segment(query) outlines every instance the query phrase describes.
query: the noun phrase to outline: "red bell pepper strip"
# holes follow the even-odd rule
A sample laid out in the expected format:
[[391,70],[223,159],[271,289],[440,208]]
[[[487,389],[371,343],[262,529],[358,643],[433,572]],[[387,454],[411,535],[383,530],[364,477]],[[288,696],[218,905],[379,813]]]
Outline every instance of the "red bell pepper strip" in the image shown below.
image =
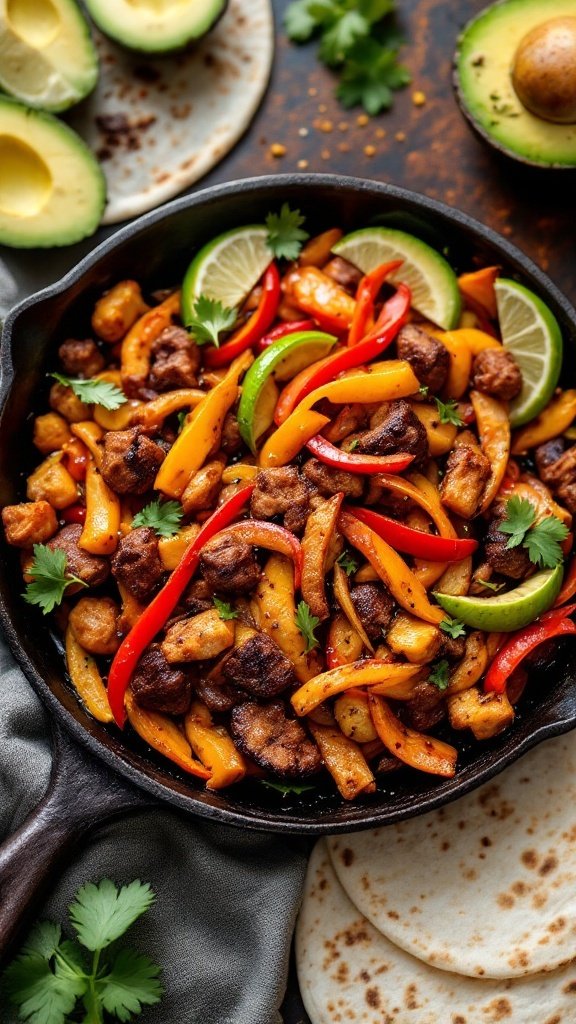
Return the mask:
[[569,567],[566,573],[562,587],[554,604],[554,608],[559,608],[563,605],[576,594],[576,555],[571,560]]
[[576,624],[568,617],[576,609],[576,605],[572,604],[546,613],[528,627],[514,634],[500,650],[494,659],[485,678],[484,685],[485,692],[504,693],[509,678],[520,665],[527,655],[543,643],[555,637],[576,634]]
[[249,499],[256,484],[251,482],[240,490],[210,516],[202,526],[199,533],[186,550],[182,558],[165,585],[146,608],[135,625],[124,639],[115,656],[109,672],[107,690],[109,702],[115,721],[122,729],[126,720],[124,697],[134,671],[143,652],[166,622],[199,564],[200,551],[209,539],[229,524],[239,513]]
[[350,509],[356,518],[362,521],[390,545],[400,552],[420,558],[443,562],[453,562],[458,561],[472,554],[478,547],[478,541],[471,539],[452,539],[441,537],[408,527],[382,514],[366,508],[355,507]]
[[233,537],[239,541],[247,544],[265,548],[279,553],[291,558],[294,564],[294,580],[295,590],[300,587],[302,568],[302,553],[301,544],[294,534],[285,528],[270,522],[254,519],[247,519],[227,527],[219,533],[219,536]]
[[378,473],[398,473],[403,471],[413,462],[414,456],[410,454],[401,452],[386,456],[376,456],[357,454],[340,449],[329,442],[321,435],[316,435],[306,444],[309,451],[320,461],[327,465],[353,473],[359,474]]
[[316,321],[312,319],[284,322],[275,327],[261,338],[255,345],[258,354],[268,347],[275,341],[291,334],[316,329],[317,327]]
[[64,509],[60,513],[60,519],[67,523],[80,524],[84,524],[86,517],[86,507],[79,504],[75,504]]
[[257,308],[249,319],[236,333],[231,339],[219,348],[213,347],[206,350],[204,358],[205,365],[211,368],[218,368],[229,364],[239,355],[257,342],[266,332],[276,317],[281,296],[280,277],[276,263],[272,262],[267,269],[263,277],[261,297]]
[[380,265],[371,272],[363,277],[358,286],[356,294],[356,307],[348,335],[347,346],[352,346],[360,342],[365,335],[369,317],[373,313],[375,300],[386,278],[395,270],[402,265],[403,260],[397,260]]
[[294,380],[280,395],[276,409],[275,419],[278,424],[282,424],[298,403],[312,391],[335,379],[339,374],[370,362],[380,356],[391,343],[406,320],[410,308],[411,292],[407,286],[400,284],[395,293],[384,305],[377,324],[372,332],[355,346],[341,349],[333,355],[317,363],[315,371],[300,378],[301,388],[293,388]]

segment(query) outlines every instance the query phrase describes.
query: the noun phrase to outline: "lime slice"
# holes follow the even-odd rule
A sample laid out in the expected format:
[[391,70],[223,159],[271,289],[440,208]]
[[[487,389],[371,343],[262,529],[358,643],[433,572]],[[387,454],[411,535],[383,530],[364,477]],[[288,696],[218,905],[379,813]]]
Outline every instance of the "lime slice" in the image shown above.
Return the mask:
[[517,362],[522,372],[523,384],[521,393],[510,405],[510,422],[513,427],[521,426],[537,416],[551,399],[560,374],[563,350],[562,335],[556,318],[540,298],[527,288],[512,280],[500,278],[495,282],[498,316],[503,344]]
[[257,283],[274,257],[267,244],[268,229],[263,225],[249,225],[220,235],[205,245],[197,254],[187,269],[182,286],[182,313],[185,324],[193,317],[193,302],[201,295],[218,300],[226,307],[235,308],[242,302]]
[[383,263],[397,259],[403,259],[403,265],[389,279],[396,283],[403,282],[412,290],[412,307],[445,331],[457,327],[461,309],[461,300],[456,275],[443,256],[416,237],[399,230],[379,227],[358,230],[342,238],[333,248],[334,253],[355,265],[365,274],[370,272]]
[[[255,453],[257,437],[271,424],[278,393],[275,382],[289,380],[306,367],[327,355],[336,343],[336,337],[319,331],[301,331],[287,335],[273,343],[258,356],[244,377],[241,397],[238,410],[238,420],[241,436],[250,449]],[[276,398],[270,415],[271,397],[275,392]],[[262,424],[267,422],[267,426],[262,429]]]
[[552,569],[539,571],[513,590],[487,598],[477,597],[461,597],[436,592],[434,596],[442,608],[451,616],[474,628],[488,631],[509,632],[517,630],[527,625],[552,606],[560,590],[563,577],[563,565],[559,565]]

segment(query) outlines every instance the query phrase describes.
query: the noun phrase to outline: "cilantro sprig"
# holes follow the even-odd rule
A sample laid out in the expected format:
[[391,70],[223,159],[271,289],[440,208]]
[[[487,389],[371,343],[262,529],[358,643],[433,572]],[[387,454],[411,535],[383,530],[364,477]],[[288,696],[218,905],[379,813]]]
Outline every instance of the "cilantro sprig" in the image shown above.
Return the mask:
[[350,553],[351,552],[345,550],[336,560],[337,564],[345,571],[348,576],[354,575],[358,568],[358,563]]
[[300,795],[308,791],[314,790],[317,787],[306,784],[299,785],[295,784],[285,784],[260,780],[262,785],[269,789],[270,789],[280,792],[284,797],[290,794]]
[[71,584],[78,584],[86,588],[86,582],[67,570],[67,557],[65,551],[61,549],[53,549],[43,544],[34,544],[33,549],[33,561],[26,574],[32,576],[32,581],[27,584],[24,599],[30,604],[39,606],[44,615],[49,614],[56,606],[61,604],[66,590]]
[[84,403],[97,405],[107,410],[114,411],[126,402],[127,398],[120,388],[108,381],[95,378],[85,379],[77,379],[55,372],[49,375],[64,387],[69,387],[78,398]]
[[448,618],[444,618],[440,623],[440,629],[454,640],[460,637],[465,636],[466,632],[464,624],[460,620]]
[[236,308],[226,307],[218,300],[210,298],[204,295],[199,295],[194,304],[193,316],[188,318],[186,326],[192,333],[197,344],[202,345],[210,343],[218,348],[220,344],[220,336],[223,332],[231,330],[236,322],[238,314]]
[[179,502],[172,500],[163,502],[156,498],[135,515],[132,521],[132,527],[151,527],[159,537],[169,538],[178,532],[183,514],[183,509]]
[[284,19],[285,30],[292,41],[303,44],[314,36],[319,38],[319,59],[330,67],[340,72],[341,79],[335,94],[343,105],[350,108],[360,103],[371,116],[391,107],[393,100],[393,92],[406,86],[411,79],[408,69],[397,61],[402,40],[389,18],[395,7],[394,0],[293,0],[286,8]]
[[265,223],[268,231],[267,238],[267,244],[277,258],[283,258],[289,260],[295,260],[299,254],[303,243],[310,235],[302,229],[302,225],[305,221],[305,217],[297,210],[291,210],[288,203],[283,203],[279,214],[269,213],[266,218]]
[[238,618],[239,612],[230,604],[216,597],[213,597],[213,603],[219,614],[220,619],[224,621],[233,620]]
[[301,600],[298,605],[295,620],[296,624],[306,643],[305,653],[312,651],[315,647],[319,646],[319,641],[316,637],[314,632],[316,628],[320,623],[320,619],[312,614],[311,610],[307,602]]
[[455,400],[451,399],[444,403],[439,398],[435,398],[439,419],[442,424],[452,424],[458,426],[463,426],[464,422],[459,411],[458,404]]
[[428,678],[428,682],[434,685],[442,692],[448,688],[449,684],[449,674],[450,670],[448,661],[445,658],[431,665],[431,670]]
[[146,1006],[159,1003],[163,992],[159,979],[160,969],[147,957],[130,948],[119,947],[118,941],[131,925],[152,906],[155,897],[149,885],[138,880],[118,889],[111,880],[105,879],[97,884],[88,883],[79,890],[68,911],[77,939],[64,939],[60,925],[45,921],[35,926],[20,953],[4,973],[2,987],[7,999],[17,1010],[19,1019],[30,1024],[63,1024],[80,1002],[84,1012],[82,1019],[96,1023],[103,1021],[105,1013],[123,1022],[129,1021]]
[[509,537],[506,546],[509,549],[522,545],[527,551],[531,562],[541,568],[553,568],[562,562],[563,556],[561,545],[568,535],[568,528],[555,516],[547,516],[536,522],[536,510],[532,503],[526,499],[514,496],[506,501],[506,515],[504,520],[498,524],[498,529]]

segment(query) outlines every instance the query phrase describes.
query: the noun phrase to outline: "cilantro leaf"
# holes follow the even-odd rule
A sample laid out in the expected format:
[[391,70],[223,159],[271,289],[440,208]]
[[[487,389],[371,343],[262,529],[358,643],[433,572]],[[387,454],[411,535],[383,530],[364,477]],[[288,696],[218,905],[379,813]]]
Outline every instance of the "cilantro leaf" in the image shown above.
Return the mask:
[[188,414],[188,410],[183,409],[178,412],[177,416],[178,428],[178,432],[180,433],[184,427]]
[[197,345],[212,343],[218,348],[220,343],[220,334],[233,328],[237,319],[237,309],[226,307],[218,300],[210,298],[201,294],[194,302],[194,315],[186,322],[186,327],[191,330]]
[[423,397],[427,397],[429,393],[429,386],[427,385],[421,384],[418,390],[418,394]]
[[391,106],[393,101],[392,92],[402,88],[410,82],[411,78],[407,69],[397,61],[397,51],[379,43],[375,38],[369,37],[357,41],[348,53],[342,71],[340,84],[336,91],[337,98],[348,108],[361,104],[369,115],[374,115]]
[[26,573],[34,579],[26,587],[24,598],[28,603],[39,606],[44,614],[48,614],[58,605],[62,602],[67,587],[74,583],[86,587],[86,583],[77,576],[66,571],[67,559],[65,551],[58,549],[53,550],[45,544],[35,544],[33,548],[34,558],[32,564]]
[[531,561],[540,568],[553,568],[562,562],[563,554],[560,544],[565,540],[569,532],[567,526],[554,516],[548,516],[537,523],[530,529],[525,538],[523,544],[527,551]]
[[342,63],[356,41],[367,36],[370,30],[370,23],[356,10],[349,10],[324,33],[320,44],[319,53],[320,59],[329,66],[334,67]]
[[132,527],[151,527],[159,537],[170,537],[178,532],[183,514],[183,509],[179,502],[172,500],[163,502],[158,498],[147,505],[135,515],[132,521]]
[[504,583],[498,583],[496,584],[487,580],[482,579],[478,578],[477,581],[480,585],[494,592],[497,592],[502,589],[505,585]]
[[74,1010],[78,997],[84,994],[87,984],[82,978],[66,979],[55,976],[49,960],[38,954],[31,953],[18,956],[7,969],[4,974],[3,987],[11,1004],[17,1007],[20,1019],[31,1024],[64,1024],[66,1016]]
[[394,0],[360,0],[356,5],[360,13],[371,25],[382,20],[387,15],[393,11],[395,4]]
[[219,614],[220,619],[224,620],[224,621],[237,619],[239,615],[238,610],[234,609],[232,605],[219,599],[214,596],[213,602]]
[[520,545],[524,540],[526,534],[535,521],[536,511],[532,503],[525,499],[514,496],[506,501],[506,518],[497,526],[500,532],[510,535],[506,547],[510,549]]
[[262,785],[270,789],[280,792],[284,796],[291,794],[300,795],[305,792],[313,790],[317,787],[305,784],[301,785],[288,785],[280,783],[270,782],[266,780],[260,780]]
[[354,438],[350,443],[347,448],[347,452],[352,452],[358,447],[359,443],[359,438]]
[[442,659],[431,666],[431,670],[428,678],[428,682],[436,686],[441,692],[447,689],[449,685],[449,664],[446,659]]
[[335,15],[335,5],[333,0],[294,0],[287,6],[284,16],[284,24],[288,37],[295,42],[305,42],[311,37],[315,30],[327,22],[331,22]]
[[319,640],[314,636],[314,631],[320,623],[320,619],[312,614],[309,605],[303,600],[298,603],[295,619],[296,624],[303,637],[306,641],[305,653],[308,653],[319,645]]
[[151,906],[155,899],[149,885],[136,880],[129,884],[118,889],[110,879],[103,879],[99,884],[87,883],[77,892],[75,900],[69,908],[70,919],[77,932],[79,941],[89,950],[102,949],[118,938]]
[[464,422],[460,415],[458,408],[458,404],[455,400],[450,399],[445,403],[435,397],[434,401],[437,407],[438,415],[440,422],[444,424],[452,424],[458,426],[463,426]]
[[465,635],[466,633],[465,627],[463,623],[456,619],[446,618],[440,622],[440,629],[452,638],[455,639]]
[[349,552],[345,550],[336,560],[337,564],[341,566],[348,576],[354,574],[358,568],[358,563]]
[[43,921],[37,923],[32,929],[25,943],[22,948],[22,953],[27,954],[38,955],[47,960],[51,959],[61,942],[62,931],[61,926],[53,922]]
[[305,217],[301,215],[300,210],[291,210],[288,203],[283,203],[279,214],[269,213],[265,221],[268,231],[267,244],[277,258],[284,258],[288,260],[294,260],[298,257],[303,241],[309,238],[309,234],[300,227],[305,221]]
[[144,1006],[159,1003],[164,990],[158,978],[161,970],[149,958],[131,949],[121,949],[113,960],[108,973],[97,981],[97,994],[104,1010],[114,1015],[122,1022],[129,1021],[132,1014],[139,1014]]
[[126,402],[127,398],[119,387],[109,382],[95,378],[87,379],[74,379],[59,373],[53,373],[49,375],[64,387],[69,387],[80,400],[87,404],[94,404],[111,411],[116,410]]

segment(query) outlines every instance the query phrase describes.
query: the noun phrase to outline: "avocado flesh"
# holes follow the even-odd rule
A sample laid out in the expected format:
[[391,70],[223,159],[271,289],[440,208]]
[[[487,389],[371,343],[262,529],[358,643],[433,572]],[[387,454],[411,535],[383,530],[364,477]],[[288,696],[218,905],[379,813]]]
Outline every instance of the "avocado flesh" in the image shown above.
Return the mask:
[[468,25],[460,37],[456,60],[455,78],[459,101],[463,111],[483,137],[509,155],[524,162],[540,166],[576,167],[576,124],[556,124],[535,116],[522,105],[512,85],[511,71],[517,46],[529,31],[551,18],[574,15],[574,0],[527,0],[504,0],[487,9]]
[[88,12],[102,32],[125,47],[140,52],[160,54],[182,49],[206,35],[226,9],[228,0],[138,0],[84,0]]
[[93,233],[99,224],[105,201],[105,182],[101,169],[90,150],[75,132],[51,114],[30,109],[7,97],[0,97],[0,244],[18,248],[61,246],[73,243]]
[[0,88],[31,106],[55,112],[64,110],[82,100],[95,86],[98,74],[98,59],[87,23],[73,0],[0,0]]

